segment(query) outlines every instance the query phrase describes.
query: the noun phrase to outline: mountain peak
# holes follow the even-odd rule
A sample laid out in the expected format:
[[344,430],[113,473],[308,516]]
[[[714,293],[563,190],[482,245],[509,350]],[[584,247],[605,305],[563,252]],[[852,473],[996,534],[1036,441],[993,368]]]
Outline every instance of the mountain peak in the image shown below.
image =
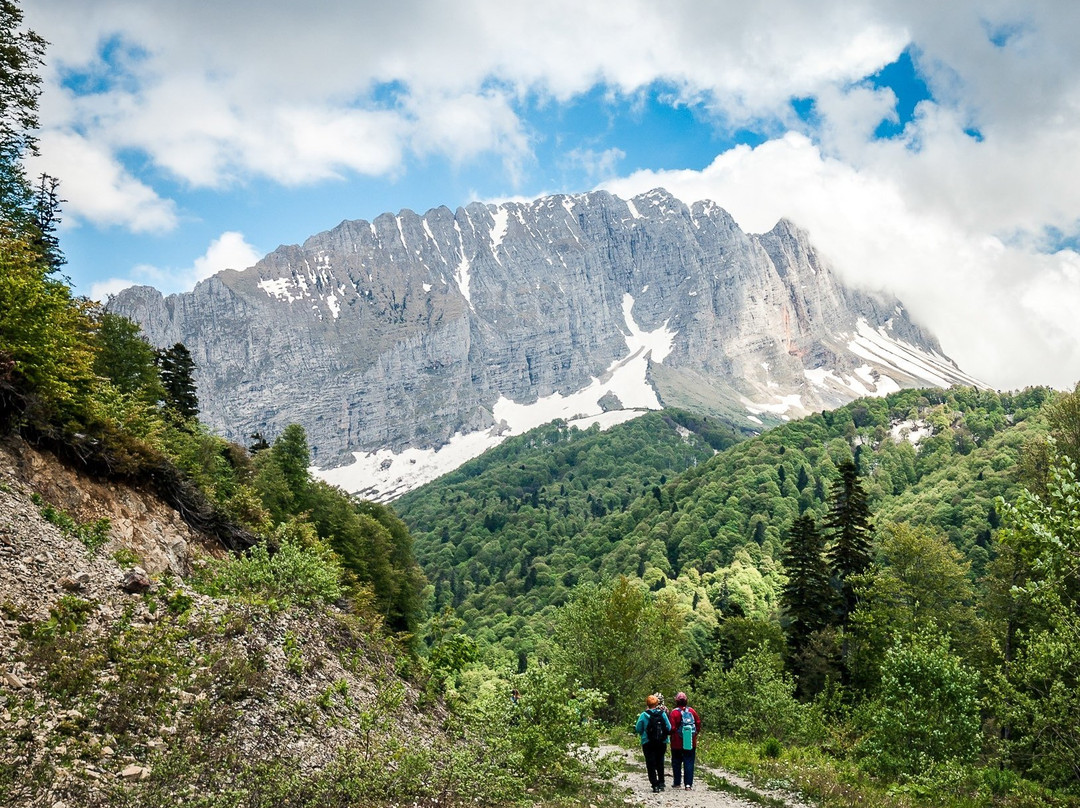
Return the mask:
[[189,293],[164,300],[139,291],[121,292],[109,307],[138,321],[154,344],[186,343],[195,359],[204,415],[216,429],[239,441],[256,431],[273,437],[294,421],[307,429],[315,463],[327,469],[352,459],[355,473],[339,481],[368,494],[399,490],[464,460],[505,437],[554,418],[580,423],[612,423],[665,405],[762,425],[907,386],[971,381],[942,356],[935,340],[909,320],[898,300],[877,298],[842,285],[799,227],[783,219],[767,234],[749,236],[713,201],[687,205],[660,187],[625,201],[605,191],[429,210],[344,222],[297,245],[281,247],[244,272],[220,275]]

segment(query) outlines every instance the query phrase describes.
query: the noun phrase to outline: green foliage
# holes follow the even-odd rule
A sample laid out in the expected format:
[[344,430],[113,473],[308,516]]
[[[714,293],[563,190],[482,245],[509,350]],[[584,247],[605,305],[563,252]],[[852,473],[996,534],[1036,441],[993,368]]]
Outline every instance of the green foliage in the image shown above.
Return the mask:
[[68,285],[50,276],[51,270],[38,248],[27,238],[12,231],[8,225],[0,222],[0,384],[12,385],[35,397],[30,415],[39,420],[56,419],[61,422],[86,415],[87,398],[94,383],[92,336],[93,323],[89,315],[89,304],[73,299]]
[[967,659],[986,659],[988,643],[984,629],[975,612],[975,590],[968,565],[943,536],[925,528],[914,528],[904,525],[891,525],[883,529],[877,551],[877,559],[870,573],[856,578],[854,585],[859,605],[851,617],[845,638],[849,647],[848,667],[853,685],[868,690],[876,686],[884,657],[897,641],[906,641],[927,631],[939,631],[949,638],[953,648],[963,650]]
[[111,526],[110,520],[103,518],[84,523],[79,523],[69,514],[46,503],[40,496],[35,494],[31,499],[38,507],[43,517],[47,521],[56,526],[66,535],[79,539],[91,552],[96,552],[108,543]]
[[1010,727],[1010,753],[1022,770],[1038,776],[1045,781],[1080,793],[1080,758],[1075,754],[1080,745],[1080,596],[1080,486],[1073,461],[1059,455],[1053,458],[1044,495],[1022,492],[1015,503],[999,502],[1005,526],[1001,538],[1015,555],[1019,574],[1014,573],[1010,595],[1026,612],[1025,630],[1017,632],[1015,649],[1008,647],[1008,662],[998,687],[999,704]]
[[811,635],[830,624],[833,612],[834,596],[824,555],[825,543],[812,517],[804,514],[796,518],[792,526],[782,559],[788,580],[784,587],[781,598],[785,613],[786,631],[793,654],[798,654],[806,647]]
[[841,615],[844,622],[854,608],[855,600],[851,581],[852,577],[865,571],[871,562],[871,540],[872,528],[869,505],[854,462],[842,462],[838,469],[840,477],[831,493],[825,523],[826,534],[831,540],[828,556],[830,567],[839,582],[841,590],[840,597]]
[[715,453],[707,440],[694,433],[684,437],[687,428],[720,429],[717,421],[697,419],[687,413],[650,413],[603,432],[593,429],[583,431],[555,422],[509,440],[430,485],[410,493],[394,503],[415,538],[416,556],[433,584],[427,608],[433,614],[450,605],[465,619],[470,632],[484,645],[500,645],[513,654],[534,654],[545,636],[553,609],[566,603],[578,584],[603,582],[621,574],[638,576],[650,569],[650,586],[676,577],[671,563],[680,564],[677,554],[665,545],[635,547],[624,540],[626,527],[657,507],[668,477],[703,463]]
[[39,644],[51,641],[61,635],[73,633],[86,623],[90,614],[97,608],[93,603],[71,595],[62,595],[50,610],[48,619],[44,621],[23,623],[18,629],[23,638]]
[[184,421],[195,418],[199,410],[199,406],[194,378],[195,364],[190,352],[183,343],[176,343],[172,346],[157,353],[157,363],[161,386],[164,391],[164,400],[167,408]]
[[1,0],[0,6],[0,72],[0,222],[12,222],[22,227],[33,221],[32,193],[24,172],[22,161],[25,156],[36,154],[37,105],[41,82],[39,72],[44,63],[45,41],[35,32],[22,29],[23,13],[14,0]]
[[881,684],[876,696],[863,708],[862,715],[868,732],[859,745],[860,752],[875,771],[891,776],[924,772],[933,765],[949,762],[967,763],[974,760],[980,749],[979,677],[950,652],[946,642],[921,634],[910,641],[900,641],[887,652],[882,668]]
[[95,336],[97,348],[93,364],[94,371],[97,375],[107,378],[120,393],[138,398],[150,404],[160,401],[165,396],[156,362],[156,351],[141,334],[139,326],[127,318],[108,312],[101,312],[98,316],[98,324]]
[[622,576],[602,587],[589,585],[580,588],[573,600],[559,611],[554,624],[554,659],[587,687],[606,694],[607,702],[602,717],[613,722],[625,721],[637,714],[636,708],[650,692],[674,692],[680,684],[687,666],[679,651],[683,617],[668,596],[650,594],[639,583]]
[[[476,736],[493,760],[499,761],[512,781],[523,785],[529,783],[546,793],[571,792],[583,788],[587,774],[595,766],[595,757],[580,751],[583,745],[598,745],[597,726],[591,720],[605,700],[600,692],[579,687],[580,681],[573,673],[557,666],[537,665],[511,680],[504,688],[489,690],[468,707],[464,716],[466,737]],[[520,691],[520,699],[515,705],[508,696],[511,685]],[[505,795],[519,798],[524,795],[520,789]]]
[[257,544],[244,556],[208,561],[191,583],[204,593],[257,603],[271,603],[281,608],[335,602],[341,595],[342,562],[324,544],[316,539],[311,529],[300,526],[280,526],[273,537],[279,546],[272,554],[266,543]]
[[739,658],[726,671],[719,663],[707,671],[699,685],[702,720],[710,734],[758,742],[772,738],[788,743],[809,741],[821,733],[814,711],[795,698],[795,682],[784,669],[781,657],[764,647],[759,647]]
[[[650,414],[605,432],[580,432],[549,424],[505,444],[394,503],[416,539],[416,554],[431,580],[427,605],[430,613],[452,606],[482,647],[497,646],[514,655],[535,655],[556,608],[567,602],[578,584],[602,582],[620,574],[639,577],[658,589],[697,576],[689,617],[695,637],[709,634],[718,617],[742,615],[774,620],[784,579],[778,559],[796,516],[823,519],[840,464],[853,460],[852,446],[858,445],[867,505],[879,523],[904,522],[943,533],[970,564],[973,579],[982,574],[993,557],[992,534],[1000,520],[994,504],[997,495],[1014,496],[1020,487],[1017,463],[1027,442],[1046,432],[1040,409],[1054,396],[1039,387],[1010,395],[955,387],[951,390],[907,390],[779,426],[716,454],[698,455],[661,413]],[[904,436],[933,430],[916,447]],[[689,644],[683,651],[700,666]]]

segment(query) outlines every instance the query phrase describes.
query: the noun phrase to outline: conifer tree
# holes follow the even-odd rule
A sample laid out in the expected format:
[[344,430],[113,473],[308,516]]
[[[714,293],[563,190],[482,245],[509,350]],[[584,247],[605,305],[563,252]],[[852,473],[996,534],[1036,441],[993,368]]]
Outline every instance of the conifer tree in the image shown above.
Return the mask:
[[38,100],[41,90],[40,69],[44,61],[45,41],[36,33],[22,29],[23,14],[17,3],[10,0],[0,0],[0,221],[14,224],[17,231],[26,232],[34,225],[34,192],[24,172],[23,158],[37,154]]
[[183,344],[178,342],[171,347],[160,351],[157,359],[162,384],[164,388],[166,405],[185,420],[196,417],[199,411],[199,406],[194,379],[194,362],[188,349]]
[[829,570],[824,555],[825,541],[812,516],[803,514],[794,520],[782,559],[788,579],[780,595],[787,619],[786,631],[793,656],[800,654],[804,649],[812,633],[826,627],[833,613],[834,594],[830,584]]
[[866,494],[861,484],[855,462],[844,462],[839,467],[840,479],[833,487],[825,520],[826,537],[832,541],[827,556],[832,573],[840,590],[841,621],[845,623],[848,616],[855,608],[855,597],[850,581],[851,577],[866,571],[871,562],[871,545],[872,523]]

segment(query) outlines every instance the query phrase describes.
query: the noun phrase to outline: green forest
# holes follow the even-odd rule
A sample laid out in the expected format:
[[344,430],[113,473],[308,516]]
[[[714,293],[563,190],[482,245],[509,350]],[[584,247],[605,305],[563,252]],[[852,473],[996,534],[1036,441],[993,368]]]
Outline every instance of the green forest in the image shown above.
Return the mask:
[[[221,603],[243,625],[293,614],[298,623],[327,626],[344,667],[368,653],[387,663],[377,675],[383,691],[416,690],[416,708],[438,718],[438,740],[422,744],[377,739],[371,713],[332,713],[336,704],[356,705],[340,685],[330,687],[315,706],[363,741],[364,754],[342,754],[331,771],[301,776],[286,762],[202,757],[200,744],[155,758],[154,775],[142,792],[117,784],[113,805],[312,805],[399,804],[423,798],[433,805],[622,804],[595,788],[596,767],[573,751],[584,742],[637,743],[629,730],[646,693],[687,691],[704,720],[702,758],[827,806],[1080,806],[1080,391],[905,390],[753,433],[728,422],[676,410],[650,413],[604,432],[553,423],[514,439],[389,505],[362,501],[311,476],[308,440],[300,424],[238,446],[200,423],[194,361],[183,343],[155,349],[134,324],[73,293],[63,274],[58,179],[26,176],[25,161],[36,149],[37,102],[46,43],[24,28],[17,4],[0,0],[0,275],[0,434],[49,452],[88,475],[152,490],[219,550],[200,559],[186,586]],[[149,711],[179,691],[174,677],[194,664],[176,655],[195,642],[190,597],[169,585],[161,599],[172,634],[160,642],[126,624],[104,646],[79,631],[92,605],[73,597],[59,603],[48,621],[21,623],[22,656],[64,709],[88,708],[94,677],[78,665],[132,665],[141,688],[124,692]],[[55,761],[21,761],[0,772],[0,803],[23,797],[55,774]],[[151,756],[127,723],[108,726],[122,752]],[[305,661],[295,635],[284,635],[291,672],[305,675],[326,661]],[[198,724],[202,740],[243,721],[239,708],[218,724]],[[23,741],[0,729],[0,757],[14,762]],[[506,720],[510,688],[523,693],[518,715]],[[213,788],[191,794],[213,766]],[[4,619],[22,619],[5,601]]]

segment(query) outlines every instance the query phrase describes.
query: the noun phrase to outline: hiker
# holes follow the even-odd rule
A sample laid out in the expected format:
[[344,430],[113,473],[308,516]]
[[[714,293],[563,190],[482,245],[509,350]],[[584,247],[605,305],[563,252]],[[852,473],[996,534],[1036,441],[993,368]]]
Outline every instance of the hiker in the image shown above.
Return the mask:
[[646,699],[646,710],[640,714],[635,725],[635,730],[639,734],[649,779],[653,792],[665,791],[665,768],[664,759],[667,743],[667,737],[672,729],[667,715],[659,706],[659,700],[656,695],[650,694]]
[[685,790],[692,790],[698,735],[701,729],[701,720],[695,709],[688,706],[687,695],[680,691],[675,698],[676,708],[670,712],[671,734],[671,755],[673,771],[673,788],[678,789],[682,783]]

